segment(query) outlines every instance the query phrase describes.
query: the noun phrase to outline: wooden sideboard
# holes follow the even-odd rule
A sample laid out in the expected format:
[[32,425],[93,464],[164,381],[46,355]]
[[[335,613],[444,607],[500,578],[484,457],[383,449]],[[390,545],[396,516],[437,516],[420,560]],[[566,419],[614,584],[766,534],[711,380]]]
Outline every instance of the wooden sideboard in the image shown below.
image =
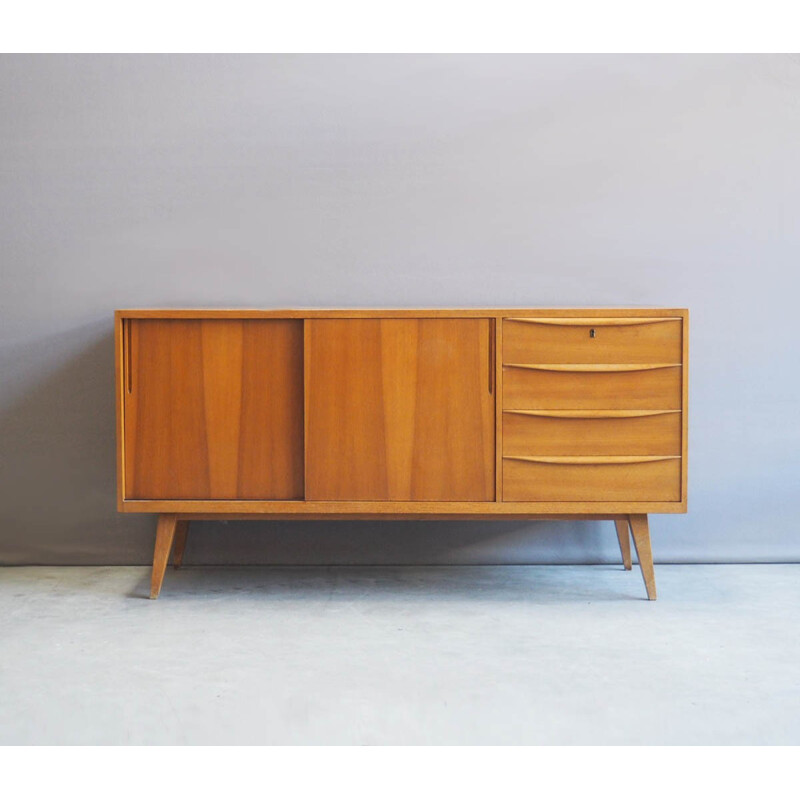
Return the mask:
[[649,599],[657,598],[647,514],[686,512],[687,476],[688,312],[684,309],[569,309],[239,310],[122,310],[115,313],[119,511],[159,513],[150,597],[158,596],[171,552],[175,567],[181,564],[190,520],[262,518],[431,519],[613,519],[625,568],[630,570],[632,537]]

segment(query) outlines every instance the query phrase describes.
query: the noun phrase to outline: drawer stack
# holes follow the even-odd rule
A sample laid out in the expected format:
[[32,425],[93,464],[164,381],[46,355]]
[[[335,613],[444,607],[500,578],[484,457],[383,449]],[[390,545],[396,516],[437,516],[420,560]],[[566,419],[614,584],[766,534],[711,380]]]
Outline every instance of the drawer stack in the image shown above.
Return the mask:
[[678,317],[563,318],[515,317],[503,319],[502,347],[503,367],[502,415],[503,501],[679,501],[681,497],[682,407],[682,319]]

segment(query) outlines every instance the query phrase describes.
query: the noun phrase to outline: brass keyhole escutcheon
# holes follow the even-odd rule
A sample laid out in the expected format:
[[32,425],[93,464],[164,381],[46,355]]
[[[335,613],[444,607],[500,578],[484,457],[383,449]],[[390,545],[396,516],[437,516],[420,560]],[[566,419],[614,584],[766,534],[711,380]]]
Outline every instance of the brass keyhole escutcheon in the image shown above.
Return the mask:
[[596,333],[594,328],[591,328],[589,332],[590,338],[595,338],[595,333]]

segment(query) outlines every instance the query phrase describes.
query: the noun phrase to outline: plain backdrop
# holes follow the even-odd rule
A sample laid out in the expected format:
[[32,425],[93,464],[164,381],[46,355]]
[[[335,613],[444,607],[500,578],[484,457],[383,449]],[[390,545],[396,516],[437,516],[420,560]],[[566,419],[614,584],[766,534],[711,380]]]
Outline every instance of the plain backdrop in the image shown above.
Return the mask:
[[[654,516],[651,523],[656,561],[798,561],[800,504],[800,322],[797,318],[800,256],[800,59],[796,56],[560,56],[492,55],[0,56],[0,563],[143,564],[151,560],[155,517],[116,513],[112,312],[120,307],[283,307],[660,306],[691,309],[689,514]],[[321,522],[196,523],[187,548],[186,563],[590,563],[620,560],[611,522]]]

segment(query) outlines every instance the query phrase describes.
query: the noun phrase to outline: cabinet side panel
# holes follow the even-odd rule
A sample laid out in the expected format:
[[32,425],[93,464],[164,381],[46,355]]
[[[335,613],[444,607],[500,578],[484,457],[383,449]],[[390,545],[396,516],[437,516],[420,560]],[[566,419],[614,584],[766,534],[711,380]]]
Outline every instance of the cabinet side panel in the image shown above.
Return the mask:
[[683,315],[682,336],[682,448],[681,473],[681,498],[684,504],[687,502],[688,484],[688,391],[689,369],[689,315],[687,310]]

